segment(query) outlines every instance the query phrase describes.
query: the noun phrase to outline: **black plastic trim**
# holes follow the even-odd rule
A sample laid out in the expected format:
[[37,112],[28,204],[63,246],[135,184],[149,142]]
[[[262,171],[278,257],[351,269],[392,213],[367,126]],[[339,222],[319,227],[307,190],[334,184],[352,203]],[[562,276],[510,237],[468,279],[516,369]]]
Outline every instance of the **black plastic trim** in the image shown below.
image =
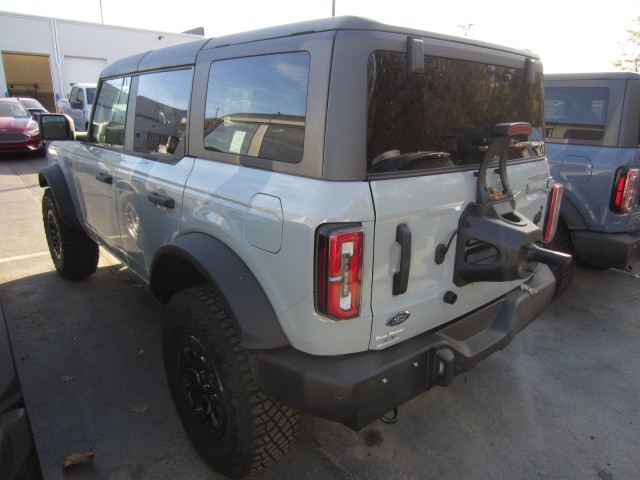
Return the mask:
[[602,267],[624,269],[632,265],[640,260],[640,231],[632,233],[609,233],[586,231],[573,231],[572,233],[576,256],[588,264]]
[[587,225],[579,211],[567,196],[567,191],[565,188],[560,207],[560,217],[569,230],[583,230],[587,229]]
[[60,167],[56,164],[51,164],[41,169],[38,174],[40,187],[49,187],[53,195],[56,204],[58,208],[61,219],[68,227],[77,230],[84,230],[79,220],[74,207],[65,177]]
[[281,402],[313,415],[341,423],[356,431],[361,429],[381,416],[436,385],[448,385],[452,377],[470,370],[479,362],[494,352],[505,347],[515,335],[528,325],[550,303],[555,287],[555,280],[547,265],[540,265],[537,272],[526,284],[531,290],[515,289],[493,302],[436,330],[425,333],[383,350],[336,356],[315,356],[303,353],[290,347],[257,353],[254,369],[261,388],[269,395]]
[[177,284],[170,279],[176,275],[172,268],[174,264],[172,258],[178,257],[194,267],[199,273],[219,294],[227,311],[235,322],[240,332],[241,344],[245,349],[268,349],[290,345],[280,325],[279,320],[264,291],[254,275],[236,253],[218,239],[202,233],[189,233],[160,248],[156,253],[152,262],[150,282],[152,292],[161,302],[167,302],[175,292],[171,287]]
[[405,293],[407,290],[410,271],[411,259],[411,230],[407,224],[402,224],[397,226],[396,233],[396,242],[399,243],[401,249],[400,260],[400,266],[399,271],[394,273],[393,278],[393,295],[399,295]]

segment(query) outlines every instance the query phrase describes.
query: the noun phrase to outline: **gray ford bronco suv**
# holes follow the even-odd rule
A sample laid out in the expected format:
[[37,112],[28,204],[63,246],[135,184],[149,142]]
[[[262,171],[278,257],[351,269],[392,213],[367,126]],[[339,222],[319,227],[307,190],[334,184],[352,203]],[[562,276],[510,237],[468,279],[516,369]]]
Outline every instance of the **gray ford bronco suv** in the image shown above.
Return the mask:
[[[640,74],[625,72],[606,73],[556,74],[545,75],[545,116],[547,153],[553,178],[565,187],[557,233],[552,244],[555,249],[571,253],[579,263],[586,267],[626,269],[640,260],[640,191],[639,187],[640,167]],[[574,266],[552,268],[557,278],[557,295],[563,294],[570,285]]]
[[163,333],[164,360],[169,386],[184,427],[201,455],[225,476],[242,477],[282,456],[296,437],[302,411],[358,430],[377,419],[396,420],[398,406],[434,386],[445,385],[503,346],[548,306],[556,283],[546,263],[566,264],[571,257],[543,248],[554,232],[562,190],[552,181],[544,152],[542,68],[537,57],[528,52],[387,25],[359,18],[340,17],[254,31],[147,52],[115,62],[101,73],[88,133],[75,133],[68,117],[52,114],[41,117],[42,134],[49,140],[48,165],[40,171],[45,232],[56,269],[68,279],[85,278],[97,269],[99,245],[119,258],[148,285],[160,302],[168,304]]

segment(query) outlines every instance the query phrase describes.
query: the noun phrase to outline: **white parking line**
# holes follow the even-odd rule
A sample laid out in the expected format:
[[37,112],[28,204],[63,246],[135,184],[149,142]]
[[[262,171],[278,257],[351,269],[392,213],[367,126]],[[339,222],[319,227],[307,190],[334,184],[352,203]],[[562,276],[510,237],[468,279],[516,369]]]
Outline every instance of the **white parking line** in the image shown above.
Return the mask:
[[17,256],[1,259],[0,258],[0,263],[4,263],[21,260],[45,255],[49,255],[48,251],[44,252],[40,252],[26,255]]

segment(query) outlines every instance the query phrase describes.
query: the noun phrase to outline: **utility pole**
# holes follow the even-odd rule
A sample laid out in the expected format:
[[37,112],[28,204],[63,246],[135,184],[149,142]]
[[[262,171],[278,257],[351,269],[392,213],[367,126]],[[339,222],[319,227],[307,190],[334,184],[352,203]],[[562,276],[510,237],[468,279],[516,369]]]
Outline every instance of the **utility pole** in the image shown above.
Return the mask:
[[99,1],[100,7],[101,23],[104,24],[103,15],[102,4],[102,0]]
[[462,29],[464,32],[464,36],[467,37],[469,31],[474,24],[470,23],[469,24],[463,25],[458,25],[459,28],[463,28]]
[[335,0],[332,0],[332,17],[335,17]]

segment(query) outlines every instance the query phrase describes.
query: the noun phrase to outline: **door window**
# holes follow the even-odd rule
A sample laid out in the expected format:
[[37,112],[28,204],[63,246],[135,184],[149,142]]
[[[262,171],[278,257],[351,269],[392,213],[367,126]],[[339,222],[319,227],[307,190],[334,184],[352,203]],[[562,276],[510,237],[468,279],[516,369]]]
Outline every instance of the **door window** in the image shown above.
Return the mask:
[[180,142],[184,140],[187,124],[188,110],[193,74],[192,69],[183,70],[156,72],[140,76],[137,90],[134,129],[134,143],[133,148],[136,152],[166,155],[173,154],[176,150]]
[[91,141],[112,146],[120,147],[124,147],[127,108],[131,79],[130,77],[124,77],[107,80],[102,83],[95,107],[95,111],[93,116],[90,137]]

